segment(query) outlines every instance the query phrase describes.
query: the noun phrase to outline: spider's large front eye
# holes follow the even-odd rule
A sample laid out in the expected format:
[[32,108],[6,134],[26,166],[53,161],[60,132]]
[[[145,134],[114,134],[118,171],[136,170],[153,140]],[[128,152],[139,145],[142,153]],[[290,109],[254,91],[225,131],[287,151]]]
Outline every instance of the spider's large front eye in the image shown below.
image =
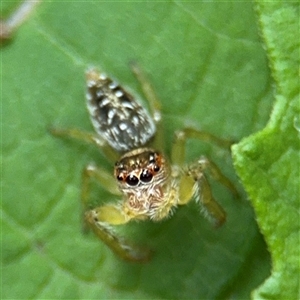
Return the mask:
[[153,177],[152,173],[148,170],[147,169],[143,170],[140,176],[140,179],[141,181],[146,183],[151,181]]
[[132,175],[128,175],[130,176],[127,176],[126,181],[127,184],[131,186],[136,186],[138,184],[139,180],[136,176]]

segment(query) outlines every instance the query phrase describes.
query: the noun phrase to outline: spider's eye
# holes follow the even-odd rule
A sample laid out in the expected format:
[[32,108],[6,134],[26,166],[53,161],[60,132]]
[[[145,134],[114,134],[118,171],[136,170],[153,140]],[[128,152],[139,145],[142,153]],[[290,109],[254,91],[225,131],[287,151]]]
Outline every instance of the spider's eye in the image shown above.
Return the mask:
[[150,171],[149,172],[146,168],[145,170],[143,170],[140,176],[140,179],[141,181],[146,183],[151,181],[153,177],[153,176]]
[[123,181],[124,179],[125,178],[121,175],[118,175],[117,178],[118,181]]
[[139,180],[136,176],[132,175],[128,175],[130,176],[127,176],[126,181],[127,184],[131,186],[136,186],[138,184]]
[[155,163],[155,153],[151,152],[149,155],[149,163]]
[[156,173],[157,172],[160,170],[160,166],[156,165],[153,167],[153,169]]

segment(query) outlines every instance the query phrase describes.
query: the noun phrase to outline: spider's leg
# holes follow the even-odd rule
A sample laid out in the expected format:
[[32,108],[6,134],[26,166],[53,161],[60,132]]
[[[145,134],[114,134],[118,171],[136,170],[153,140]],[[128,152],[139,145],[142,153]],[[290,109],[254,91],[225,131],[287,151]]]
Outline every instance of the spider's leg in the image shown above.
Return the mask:
[[100,183],[100,185],[113,195],[121,196],[121,193],[117,186],[117,185],[113,176],[105,170],[99,167],[98,167],[91,163],[85,167],[82,173],[82,181],[81,198],[83,206],[83,209],[86,210],[89,208],[90,192],[90,187],[91,179],[93,178]]
[[199,161],[195,163],[190,165],[187,170],[183,171],[180,177],[179,186],[179,199],[178,205],[184,205],[188,203],[194,196],[199,204],[200,204],[201,212],[211,221],[217,226],[221,225],[225,222],[226,218],[226,214],[222,207],[217,203],[212,194],[210,186],[204,174],[204,169],[207,165],[203,166],[200,159]]
[[131,68],[133,72],[140,84],[147,101],[149,102],[150,107],[152,116],[155,122],[155,123],[159,123],[161,120],[161,103],[154,90],[154,89],[146,75],[140,67],[136,62],[132,62],[131,64]]
[[187,127],[176,132],[175,135],[174,143],[172,148],[172,152],[171,159],[172,157],[172,162],[180,166],[184,165],[185,157],[185,151],[186,143],[187,139],[197,139],[204,142],[213,143],[223,148],[230,150],[230,148],[233,143],[233,141],[222,139],[211,134],[210,133],[193,128],[189,127]]
[[236,188],[232,182],[223,174],[219,168],[215,163],[204,156],[201,156],[197,163],[198,163],[202,170],[207,171],[211,177],[215,180],[219,182],[231,191],[235,198],[239,198],[239,194]]
[[140,84],[146,99],[148,102],[150,107],[151,115],[156,125],[156,133],[153,144],[155,148],[160,149],[164,149],[163,134],[161,110],[161,102],[156,94],[154,89],[151,83],[144,72],[136,62],[132,62],[130,65],[133,72]]
[[[201,208],[201,212],[210,220],[217,226],[222,225],[226,220],[226,214],[222,207],[218,203],[214,198],[212,194],[210,186],[205,176],[204,171],[211,168],[211,166],[206,158],[202,157],[201,159],[194,163],[189,166],[187,173],[187,175],[194,179],[195,182],[194,193],[197,202],[199,202]],[[228,180],[222,173],[218,174],[218,175],[222,176],[222,180],[224,178]]]
[[1,20],[0,25],[0,42],[4,42],[10,39],[12,35],[21,24],[25,21],[36,6],[40,1],[24,0],[19,6],[9,17],[9,18],[5,20]]
[[130,217],[129,217],[122,211],[122,207],[118,205],[108,204],[109,205],[104,205],[91,210],[87,211],[85,215],[85,220],[99,239],[100,239],[117,255],[121,258],[128,261],[139,262],[145,262],[149,260],[151,256],[151,251],[146,248],[141,248],[136,246],[129,243],[123,238],[118,236],[114,231],[111,225],[119,225],[124,224],[130,221]]
[[82,176],[82,186],[81,199],[85,212],[84,216],[85,224],[86,225],[91,228],[98,238],[102,240],[110,249],[123,259],[131,261],[141,262],[149,260],[151,253],[149,249],[140,248],[132,245],[116,235],[111,225],[120,225],[128,222],[134,217],[124,213],[122,205],[109,204],[88,210],[90,198],[90,183],[92,178],[96,179],[104,188],[114,195],[120,196],[121,194],[112,175],[90,163],[83,171]]
[[212,177],[228,188],[235,196],[239,196],[235,187],[232,183],[220,170],[217,166],[206,158],[202,157],[195,163],[191,164],[186,170],[185,165],[185,148],[187,139],[192,138],[213,142],[228,149],[232,143],[229,141],[220,139],[208,133],[191,128],[186,128],[176,133],[171,155],[173,169],[173,173],[177,172],[180,179],[179,184],[179,195],[180,199],[178,204],[183,205],[187,203],[195,196],[197,201],[201,206],[202,212],[218,226],[224,223],[226,219],[226,214],[221,206],[216,201],[213,196],[208,182],[205,176],[205,172],[211,173]]
[[[223,148],[229,149],[232,144],[232,141],[222,139],[208,133],[192,128],[185,128],[175,133],[175,138],[172,149],[171,156],[172,164],[182,168],[185,164],[185,156],[186,140],[192,138],[197,139],[208,142],[212,142]],[[208,170],[214,179],[218,181],[229,189],[235,197],[238,197],[238,193],[235,187],[232,183],[220,170],[214,163],[203,157],[201,162],[202,168]]]
[[102,139],[99,135],[87,132],[74,128],[65,129],[53,127],[52,126],[49,130],[51,134],[58,137],[67,138],[72,138],[76,139],[81,140],[87,143],[93,144],[99,148],[105,156],[106,157],[113,162],[115,162],[119,156],[119,154],[107,143]]

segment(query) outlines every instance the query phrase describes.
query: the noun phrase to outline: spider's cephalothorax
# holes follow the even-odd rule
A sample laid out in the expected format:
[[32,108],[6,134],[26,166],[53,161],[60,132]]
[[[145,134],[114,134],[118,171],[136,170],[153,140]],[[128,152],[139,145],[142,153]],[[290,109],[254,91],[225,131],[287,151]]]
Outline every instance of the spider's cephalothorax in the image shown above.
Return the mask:
[[149,218],[153,220],[159,220],[169,215],[171,207],[177,204],[176,194],[177,191],[173,183],[175,179],[171,177],[170,168],[164,156],[157,151],[147,148],[138,148],[127,153],[121,157],[119,161],[115,165],[115,169],[114,174],[121,192],[125,195],[124,208],[127,214],[133,216],[137,219],[142,219]]
[[185,144],[186,138],[194,138],[210,140],[227,147],[229,143],[207,133],[190,128],[176,132],[170,159],[165,158],[162,144],[160,104],[151,86],[138,67],[134,66],[133,70],[142,84],[142,88],[149,101],[151,114],[129,93],[114,81],[94,69],[87,71],[87,106],[96,134],[86,133],[76,129],[53,129],[52,133],[59,136],[66,135],[85,140],[98,146],[108,158],[117,158],[113,174],[92,164],[88,165],[83,172],[82,197],[83,206],[88,207],[89,199],[89,186],[90,178],[94,177],[113,195],[123,196],[121,201],[116,203],[112,202],[86,211],[85,220],[99,238],[117,254],[124,259],[134,261],[144,261],[149,259],[150,252],[127,243],[123,238],[118,238],[110,226],[124,224],[132,220],[143,220],[147,219],[158,221],[170,216],[177,206],[186,204],[193,198],[202,206],[201,211],[218,226],[224,222],[226,215],[223,209],[214,199],[204,173],[210,170],[212,176],[226,186],[236,195],[236,189],[214,164],[207,159],[203,157],[188,165],[184,164]]

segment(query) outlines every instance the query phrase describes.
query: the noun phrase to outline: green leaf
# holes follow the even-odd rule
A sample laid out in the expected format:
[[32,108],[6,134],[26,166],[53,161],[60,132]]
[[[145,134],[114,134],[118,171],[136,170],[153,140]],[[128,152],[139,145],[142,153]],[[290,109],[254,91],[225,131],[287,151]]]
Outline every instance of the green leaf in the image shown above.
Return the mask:
[[235,166],[253,204],[261,231],[264,235],[272,257],[272,274],[261,287],[254,291],[252,295],[254,299],[299,299],[299,278],[300,274],[299,255],[299,201],[300,197],[299,182],[299,160],[300,156],[299,125],[300,110],[299,103],[299,79],[298,75],[299,67],[299,3],[271,3],[258,2],[257,6],[261,28],[276,85],[276,100],[270,120],[265,129],[245,139],[233,148]]
[[[83,235],[81,231],[80,172],[88,162],[93,161],[111,171],[112,166],[94,147],[73,141],[55,139],[46,129],[51,125],[92,130],[85,107],[84,70],[91,65],[98,66],[140,94],[141,90],[129,68],[129,61],[136,60],[148,74],[162,102],[165,132],[166,152],[170,153],[173,132],[188,124],[203,129],[221,137],[238,140],[263,128],[267,122],[273,99],[272,83],[267,63],[267,58],[260,41],[252,3],[226,2],[222,3],[178,2],[42,2],[15,34],[11,43],[2,49],[2,122],[3,186],[1,214],[2,224],[2,299],[9,299],[142,299],[215,299],[220,298],[247,299],[254,288],[261,284],[270,273],[270,261],[266,246],[256,224],[253,210],[235,176],[229,153],[217,147],[193,140],[188,143],[187,161],[193,161],[203,154],[215,161],[227,176],[233,180],[243,196],[240,201],[234,200],[229,191],[218,183],[212,183],[214,195],[227,212],[228,221],[221,229],[214,229],[200,214],[196,202],[178,209],[172,218],[160,223],[143,222],[129,224],[120,230],[130,240],[156,250],[153,260],[147,264],[132,264],[121,261],[93,235]],[[114,200],[103,188],[93,185],[98,202]]]

